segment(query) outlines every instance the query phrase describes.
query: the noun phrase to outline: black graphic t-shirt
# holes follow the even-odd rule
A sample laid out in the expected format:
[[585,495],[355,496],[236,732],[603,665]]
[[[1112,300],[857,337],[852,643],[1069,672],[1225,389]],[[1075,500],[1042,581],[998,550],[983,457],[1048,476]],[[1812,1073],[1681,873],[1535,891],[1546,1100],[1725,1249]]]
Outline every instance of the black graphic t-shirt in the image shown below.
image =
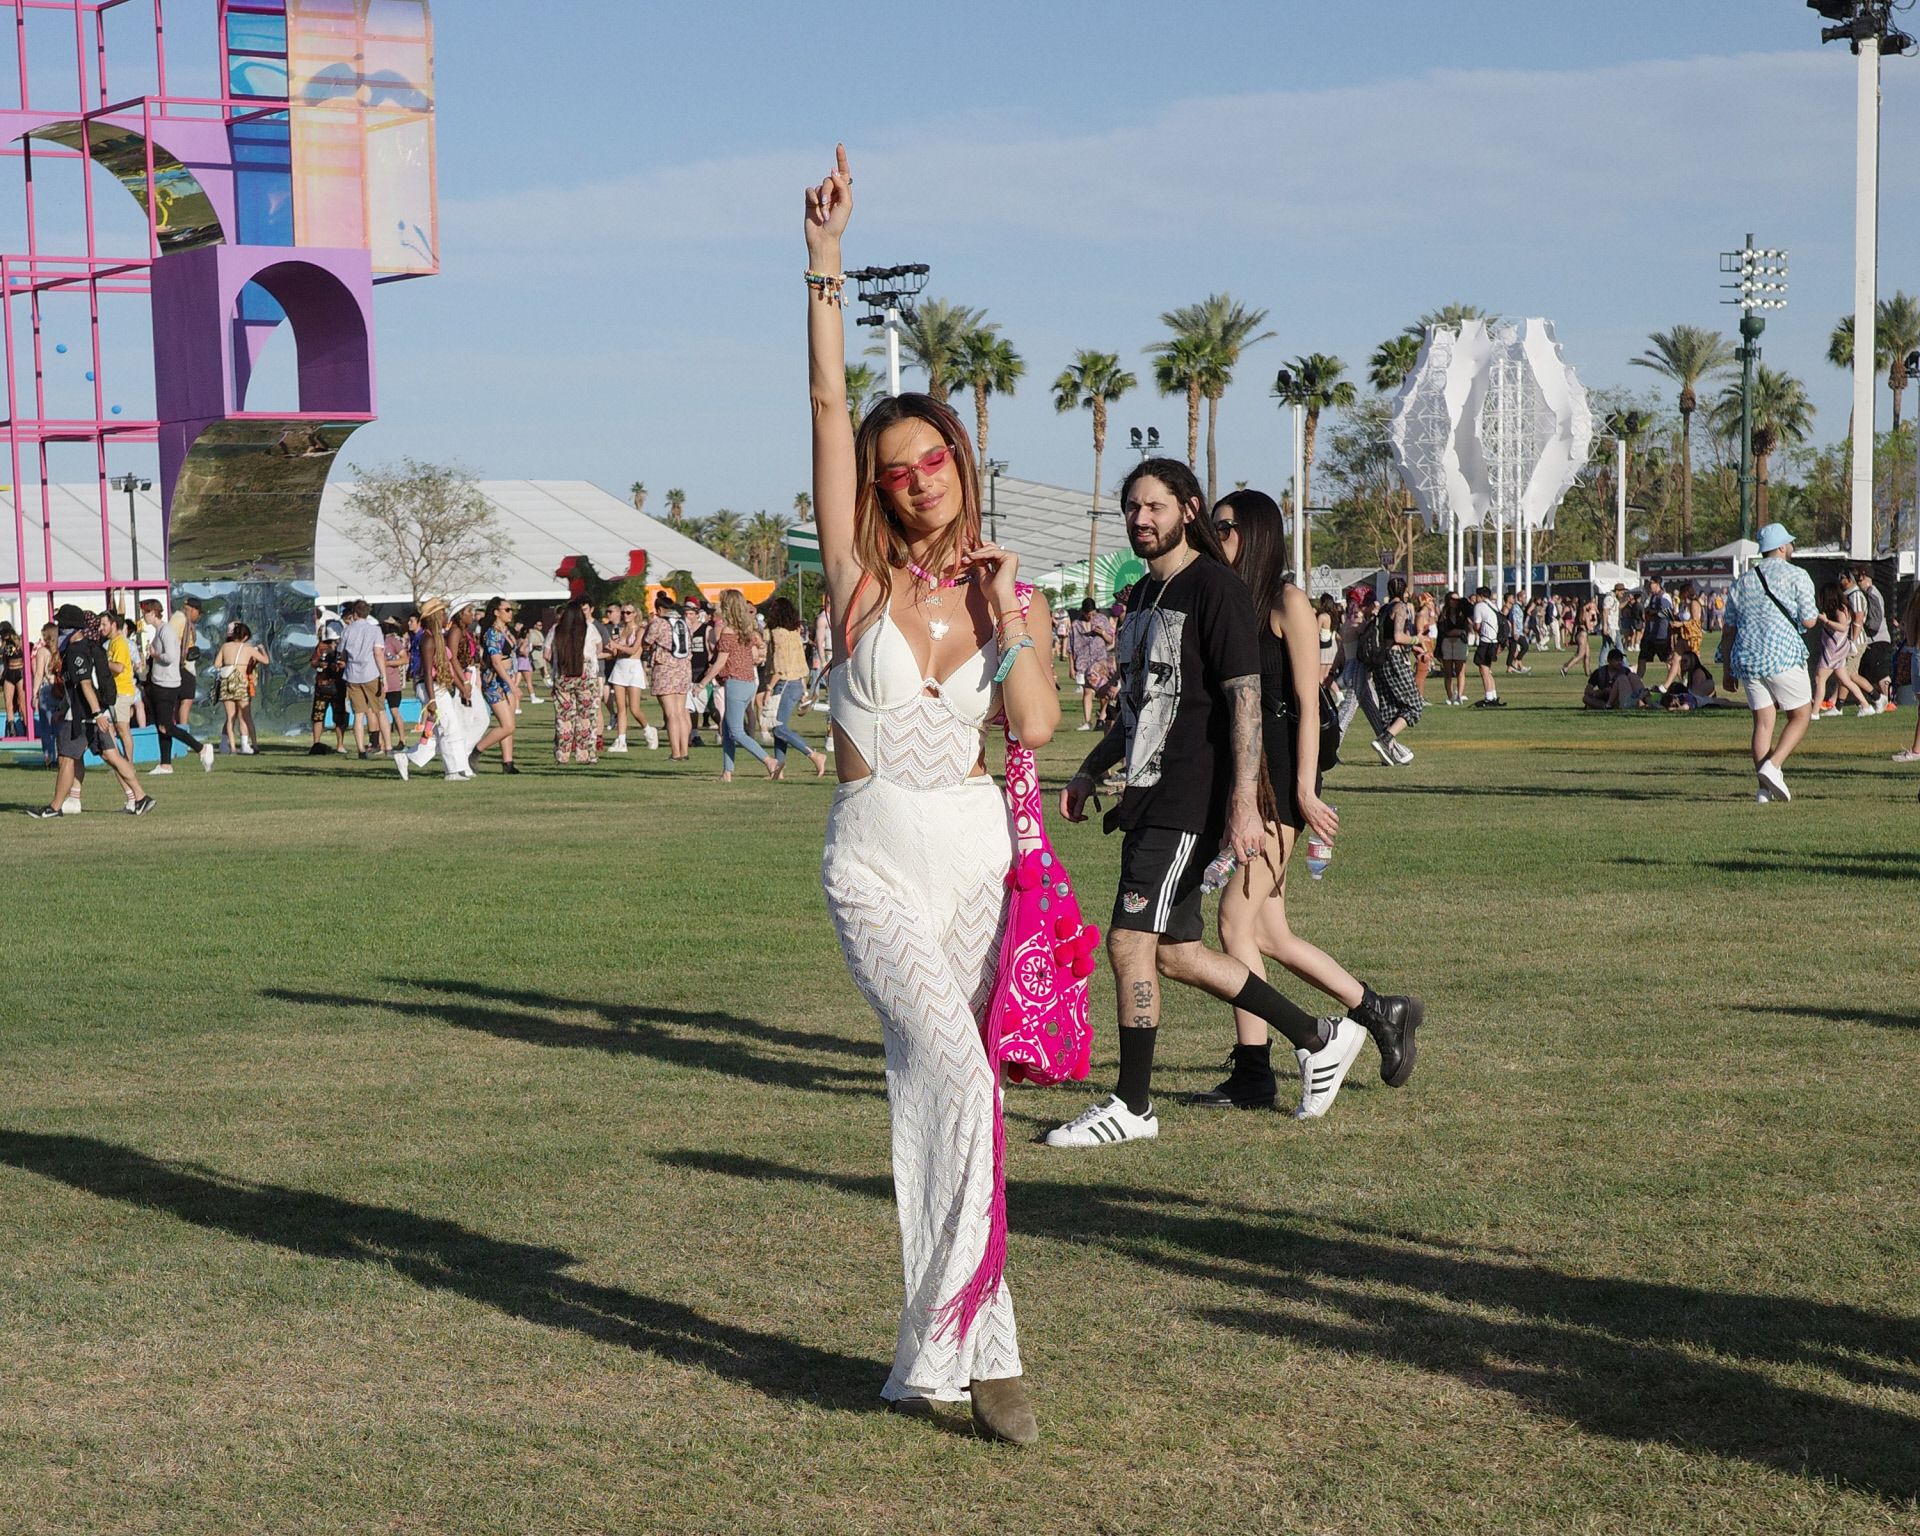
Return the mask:
[[1113,822],[1124,829],[1149,826],[1207,834],[1224,829],[1232,780],[1232,706],[1223,687],[1229,679],[1260,676],[1258,620],[1247,588],[1227,565],[1199,555],[1165,583],[1147,577],[1134,588],[1116,646],[1121,677],[1120,710],[1127,741],[1124,791]]

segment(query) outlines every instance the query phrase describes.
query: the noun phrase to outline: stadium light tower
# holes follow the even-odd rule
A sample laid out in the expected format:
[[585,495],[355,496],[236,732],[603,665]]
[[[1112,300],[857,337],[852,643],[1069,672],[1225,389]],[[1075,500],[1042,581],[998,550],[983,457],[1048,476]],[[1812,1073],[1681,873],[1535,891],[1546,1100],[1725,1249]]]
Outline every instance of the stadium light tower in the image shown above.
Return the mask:
[[1129,445],[1143,457],[1158,455],[1161,449],[1161,439],[1157,428],[1149,427],[1143,432],[1139,427],[1129,428]]
[[881,326],[885,328],[888,366],[889,394],[897,397],[901,393],[899,332],[902,319],[912,320],[914,313],[913,300],[927,287],[930,271],[928,264],[915,263],[886,267],[869,267],[846,273],[857,282],[857,297],[871,312],[855,320],[859,326]]
[[108,484],[127,495],[129,507],[129,524],[132,580],[135,585],[140,583],[139,550],[137,532],[137,515],[136,492],[145,492],[151,490],[151,482],[129,472],[110,480]]
[[[1743,345],[1735,353],[1742,366],[1741,395],[1740,524],[1739,537],[1743,540],[1753,537],[1753,507],[1752,400],[1754,368],[1761,355],[1758,340],[1765,327],[1765,319],[1755,311],[1785,309],[1788,271],[1786,249],[1755,248],[1749,231],[1743,249],[1721,253],[1721,271],[1733,280],[1721,284],[1734,295],[1722,302],[1742,308],[1739,330]],[[1871,370],[1866,408],[1869,443],[1872,423]],[[1861,344],[1856,318],[1856,363]],[[1871,346],[1872,331],[1869,325],[1866,345]]]
[[1913,51],[1916,40],[1893,24],[1893,11],[1906,9],[1912,0],[1807,0],[1808,7],[1833,24],[1820,30],[1821,43],[1846,42],[1857,59],[1855,273],[1854,291],[1853,448],[1851,473],[1849,554],[1859,560],[1872,554],[1875,341],[1880,79],[1879,58]]

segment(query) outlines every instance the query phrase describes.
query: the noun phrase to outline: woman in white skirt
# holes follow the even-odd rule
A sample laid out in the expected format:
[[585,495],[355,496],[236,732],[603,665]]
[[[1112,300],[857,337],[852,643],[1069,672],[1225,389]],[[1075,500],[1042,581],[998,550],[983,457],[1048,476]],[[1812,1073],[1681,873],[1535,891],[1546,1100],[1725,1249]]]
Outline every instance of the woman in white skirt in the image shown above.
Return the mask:
[[643,732],[649,750],[658,750],[658,729],[646,720],[641,700],[647,687],[647,674],[641,657],[643,629],[636,606],[627,603],[620,610],[619,630],[609,644],[610,654],[615,658],[608,678],[617,712],[618,721],[615,738],[607,750],[613,753],[627,753],[627,722],[630,715]]
[[996,970],[1013,836],[1003,796],[984,765],[987,726],[1003,713],[1018,738],[1035,748],[1049,739],[1061,716],[1047,649],[1051,615],[1037,594],[1027,615],[1016,587],[1017,557],[980,537],[980,492],[973,450],[960,420],[945,404],[915,393],[880,400],[852,435],[845,389],[841,238],[851,210],[851,180],[842,148],[835,171],[806,194],[807,284],[815,512],[840,661],[829,678],[839,786],[828,821],[822,883],[852,977],[882,1022],[906,1293],[891,1374],[881,1394],[904,1412],[930,1412],[932,1401],[967,1401],[983,1434],[1023,1444],[1038,1437],[1004,1279],[1004,1209],[995,1164],[996,1065],[988,1060],[979,1029]]
[[478,691],[474,680],[459,667],[445,599],[430,598],[422,607],[420,616],[423,628],[422,665],[432,719],[432,731],[424,729],[414,748],[394,753],[394,763],[403,781],[408,779],[411,768],[424,767],[438,752],[449,782],[474,778],[468,760],[472,741],[476,739],[472,727],[473,703]]

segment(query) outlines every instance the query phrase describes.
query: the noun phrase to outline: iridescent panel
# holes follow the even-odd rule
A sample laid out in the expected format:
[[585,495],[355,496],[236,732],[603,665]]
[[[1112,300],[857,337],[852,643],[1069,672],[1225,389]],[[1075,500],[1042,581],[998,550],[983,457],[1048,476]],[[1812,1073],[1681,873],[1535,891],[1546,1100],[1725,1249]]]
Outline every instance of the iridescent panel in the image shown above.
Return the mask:
[[311,582],[314,577],[314,551],[321,497],[338,450],[360,423],[271,420],[214,421],[201,432],[185,458],[173,494],[168,531],[168,570],[174,582],[234,581]]
[[[173,586],[173,607],[177,612],[182,598],[191,593],[203,607],[196,638],[205,656],[213,656],[235,622],[245,622],[253,638],[271,657],[269,665],[257,675],[258,691],[253,700],[254,722],[262,740],[277,736],[304,736],[308,730],[313,692],[311,658],[315,641],[314,620],[316,589],[311,582],[223,582],[189,581]],[[199,673],[199,708],[211,713],[195,717],[195,729],[211,740],[222,709],[216,701],[217,683],[202,666]]]

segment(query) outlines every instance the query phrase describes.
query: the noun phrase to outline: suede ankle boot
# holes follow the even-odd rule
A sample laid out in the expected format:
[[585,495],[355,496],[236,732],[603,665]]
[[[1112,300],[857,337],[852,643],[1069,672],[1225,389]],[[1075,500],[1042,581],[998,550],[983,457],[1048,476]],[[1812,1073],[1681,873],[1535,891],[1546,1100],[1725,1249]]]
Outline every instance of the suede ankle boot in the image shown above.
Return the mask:
[[1018,1445],[1033,1444],[1039,1436],[1036,1418],[1023,1376],[975,1381],[970,1382],[972,1416],[977,1430],[988,1438]]

